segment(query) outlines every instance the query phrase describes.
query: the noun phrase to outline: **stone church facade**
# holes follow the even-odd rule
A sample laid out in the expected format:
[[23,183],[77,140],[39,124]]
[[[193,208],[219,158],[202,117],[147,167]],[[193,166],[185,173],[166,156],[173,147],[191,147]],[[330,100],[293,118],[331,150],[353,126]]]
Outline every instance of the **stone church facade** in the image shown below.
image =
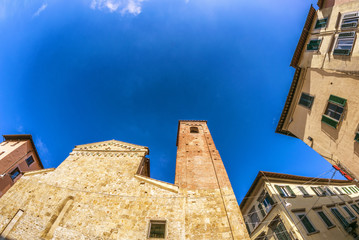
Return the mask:
[[150,153],[147,147],[122,142],[114,140],[76,146],[65,161],[55,169],[47,169],[25,173],[23,177],[0,199],[0,234],[3,239],[108,239],[138,240],[149,239],[249,239],[239,207],[222,161],[211,136],[206,121],[179,121],[177,140],[177,155],[175,185],[150,178],[149,159],[145,157]]

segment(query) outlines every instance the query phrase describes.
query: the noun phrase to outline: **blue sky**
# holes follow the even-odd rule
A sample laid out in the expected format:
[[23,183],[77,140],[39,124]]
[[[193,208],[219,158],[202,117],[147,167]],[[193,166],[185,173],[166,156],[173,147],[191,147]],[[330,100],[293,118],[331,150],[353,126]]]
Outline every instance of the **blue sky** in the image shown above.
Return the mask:
[[205,119],[223,160],[239,202],[248,190],[258,171],[262,170],[315,177],[331,169],[331,165],[299,140],[274,133],[295,71],[289,65],[304,24],[310,5],[317,1],[290,0],[258,0],[254,1],[234,0],[80,0],[72,1],[50,0],[0,0],[0,117],[0,134],[28,133],[33,135],[45,167],[57,167],[68,155],[75,145],[113,139],[150,147],[151,177],[170,182],[174,182],[177,125],[179,119]]

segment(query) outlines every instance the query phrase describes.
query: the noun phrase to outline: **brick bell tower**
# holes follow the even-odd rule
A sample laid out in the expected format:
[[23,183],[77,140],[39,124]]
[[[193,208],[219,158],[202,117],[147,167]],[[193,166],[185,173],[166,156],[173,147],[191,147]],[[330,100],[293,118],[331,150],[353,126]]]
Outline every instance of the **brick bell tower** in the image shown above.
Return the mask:
[[[217,235],[208,235],[206,239],[249,239],[244,222],[243,218],[222,160],[215,146],[211,135],[207,126],[207,121],[200,121],[180,120],[178,124],[177,147],[177,154],[175,184],[187,194],[186,209],[186,219],[201,219],[197,224],[193,224],[188,220],[185,228],[191,232],[198,232],[202,229],[208,229],[209,225],[206,225],[206,221],[215,225],[223,226],[228,231],[223,231]],[[205,230],[201,234],[193,235],[191,239],[202,239]]]
[[180,120],[178,125],[177,146],[177,156],[176,167],[175,184],[179,186],[190,190],[211,189],[216,189],[226,187],[231,187],[226,171],[220,156],[207,126],[207,121],[199,120],[201,121]]

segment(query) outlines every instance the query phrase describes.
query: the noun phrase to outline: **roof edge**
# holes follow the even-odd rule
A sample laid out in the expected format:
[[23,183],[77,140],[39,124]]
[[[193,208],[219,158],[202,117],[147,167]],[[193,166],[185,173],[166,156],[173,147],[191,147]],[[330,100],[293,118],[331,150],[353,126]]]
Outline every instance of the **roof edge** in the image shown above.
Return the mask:
[[5,141],[18,140],[30,140],[32,146],[34,150],[36,156],[39,161],[40,166],[43,170],[44,168],[44,167],[41,160],[36,147],[35,145],[31,134],[14,134],[12,135],[3,135],[3,139],[4,137]]

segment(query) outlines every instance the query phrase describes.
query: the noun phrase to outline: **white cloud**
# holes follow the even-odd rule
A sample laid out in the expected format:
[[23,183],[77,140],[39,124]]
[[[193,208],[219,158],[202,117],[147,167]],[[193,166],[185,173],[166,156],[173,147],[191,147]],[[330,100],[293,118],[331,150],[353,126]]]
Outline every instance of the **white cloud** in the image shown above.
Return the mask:
[[91,5],[90,5],[92,9],[105,10],[107,10],[111,12],[118,12],[122,14],[124,14],[128,13],[133,15],[137,15],[141,13],[142,9],[142,2],[145,0],[92,0]]
[[34,17],[40,16],[38,15],[47,8],[47,3],[46,3],[42,4],[42,6],[33,14],[33,18]]

